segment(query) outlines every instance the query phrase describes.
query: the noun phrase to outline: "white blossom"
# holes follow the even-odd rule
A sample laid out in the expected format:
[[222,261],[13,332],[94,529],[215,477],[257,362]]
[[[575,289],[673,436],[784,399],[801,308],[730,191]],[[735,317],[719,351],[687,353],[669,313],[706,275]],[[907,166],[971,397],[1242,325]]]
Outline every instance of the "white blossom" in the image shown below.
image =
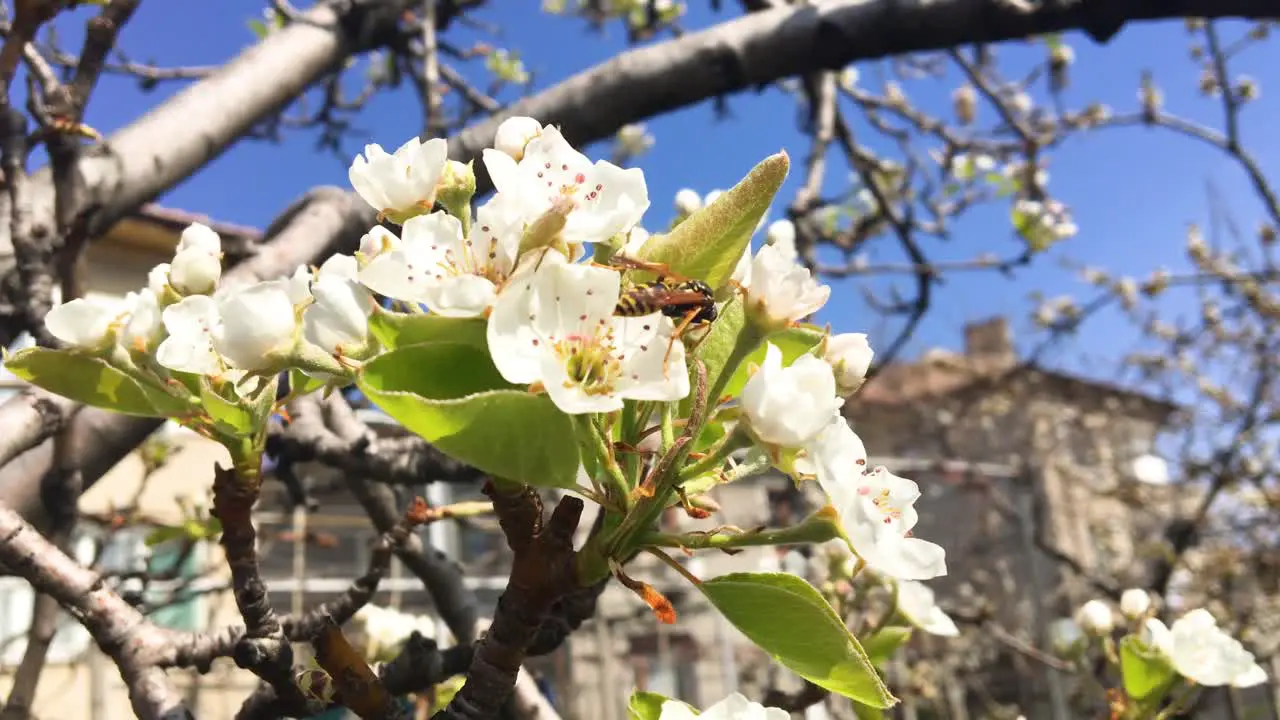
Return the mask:
[[517,161],[522,159],[527,145],[531,140],[539,135],[543,129],[541,124],[533,118],[520,116],[516,116],[503,121],[499,126],[495,135],[494,148]]
[[959,631],[954,621],[936,604],[934,591],[919,581],[899,580],[897,584],[897,609],[915,626],[927,633],[941,636],[952,637],[959,635]]
[[217,320],[209,327],[214,349],[232,366],[247,371],[267,369],[278,363],[282,355],[290,351],[296,342],[297,319],[289,281],[275,280],[227,290],[217,296]]
[[356,257],[363,264],[367,264],[375,258],[384,253],[400,248],[400,239],[392,232],[381,225],[375,225],[369,232],[362,236]]
[[634,156],[642,154],[652,147],[655,141],[652,135],[648,133],[644,124],[634,123],[625,125],[618,130],[616,136],[617,143],[624,154]]
[[488,345],[498,370],[508,382],[526,384],[540,383],[560,410],[573,414],[621,410],[624,399],[670,401],[686,397],[690,388],[685,365],[685,348],[679,340],[672,341],[674,326],[671,319],[659,313],[633,318],[615,317],[613,313],[620,295],[621,279],[616,270],[588,265],[570,264],[558,251],[548,250],[538,270],[522,270],[497,298],[487,328]]
[[713,189],[704,196],[703,201],[703,207],[708,206],[715,202],[725,191],[722,189]]
[[190,251],[198,251],[219,257],[222,253],[221,240],[218,234],[209,227],[200,223],[192,223],[181,233],[178,245],[175,250],[175,255]]
[[78,298],[52,308],[45,316],[45,325],[49,332],[60,341],[83,349],[96,350],[105,348],[109,343],[112,323],[122,314],[119,309],[97,301]]
[[1055,653],[1062,656],[1072,655],[1082,644],[1085,639],[1084,632],[1074,619],[1062,617],[1050,622],[1048,628],[1048,635],[1051,646]]
[[1241,643],[1219,628],[1215,619],[1207,610],[1202,608],[1192,610],[1173,623],[1171,629],[1158,619],[1150,618],[1145,622],[1141,635],[1143,642],[1167,657],[1180,675],[1200,685],[1211,687],[1227,685],[1238,687],[1249,687],[1263,683],[1267,678],[1265,672]]
[[1120,603],[1120,611],[1126,618],[1136,619],[1146,614],[1152,604],[1151,596],[1144,590],[1139,588],[1132,588],[1124,591],[1121,596]]
[[677,211],[680,215],[686,216],[691,215],[699,210],[703,207],[703,201],[701,196],[694,190],[687,188],[683,188],[676,193],[674,200],[674,204]]
[[773,245],[765,245],[755,254],[750,273],[750,284],[746,293],[747,312],[755,315],[755,323],[768,327],[779,327],[788,325],[814,313],[825,304],[830,294],[830,288],[815,281],[808,269],[798,264]]
[[159,364],[172,370],[200,375],[217,376],[224,369],[221,360],[213,345],[213,331],[220,323],[217,301],[207,295],[193,295],[167,307],[161,315],[167,335],[156,351],[156,359]]
[[823,358],[832,368],[835,374],[838,392],[843,396],[851,394],[861,387],[869,370],[874,354],[865,334],[859,333],[845,333],[827,337]]
[[766,231],[766,241],[778,250],[780,254],[794,262],[798,260],[798,253],[796,245],[796,228],[792,221],[784,218],[770,223]]
[[556,128],[550,127],[529,142],[519,163],[503,152],[486,149],[482,158],[498,193],[506,197],[516,215],[526,223],[531,223],[553,209],[567,213],[560,235],[564,243],[575,244],[600,241],[628,231],[637,224],[650,204],[643,172],[637,168],[623,169],[605,161],[591,162],[568,143]]
[[662,705],[659,720],[734,720],[787,720],[791,717],[787,711],[762,705],[751,701],[739,693],[735,693],[698,713],[684,703],[677,700],[667,700]]
[[1112,607],[1102,600],[1094,599],[1083,604],[1077,611],[1076,619],[1080,626],[1088,633],[1101,636],[1110,634],[1114,627],[1114,617]]
[[170,263],[163,263],[155,266],[148,272],[148,288],[159,298],[164,296],[165,289],[169,281],[169,275],[171,268]]
[[479,209],[469,237],[464,237],[461,223],[451,215],[438,213],[410,218],[404,225],[399,245],[373,259],[359,274],[359,280],[375,292],[400,300],[424,304],[435,314],[452,317],[477,317],[492,306],[499,288],[512,272],[519,246],[521,228],[506,196],[497,195]]
[[[375,307],[374,299],[357,280],[358,267],[354,256],[334,255],[325,262],[318,271],[310,289],[315,302],[306,308],[303,315],[303,332],[307,341],[334,355],[342,355],[348,351],[358,354],[369,342],[368,319]],[[414,218],[407,221],[406,225],[418,219]]]
[[651,235],[647,230],[639,226],[635,226],[628,234],[622,249],[623,255],[634,258],[638,257],[643,247],[648,241]]
[[222,263],[221,239],[214,230],[200,223],[193,223],[183,230],[174,258],[167,274],[169,284],[182,295],[207,294],[213,291],[221,277]]
[[356,192],[374,209],[394,218],[429,212],[434,202],[437,184],[443,172],[447,158],[447,142],[439,138],[421,142],[415,137],[407,141],[392,154],[387,154],[379,144],[367,144],[363,155],[356,156],[349,169],[349,179]]
[[430,617],[413,615],[390,608],[381,607],[371,604],[365,604],[352,618],[352,623],[362,637],[367,662],[387,662],[399,655],[401,648],[414,631],[427,638],[435,638],[435,622]]
[[152,290],[145,288],[140,291],[128,293],[125,300],[128,313],[118,341],[123,347],[143,352],[154,349],[163,331],[163,324],[160,305],[157,296]]
[[913,481],[896,476],[881,466],[864,473],[867,461],[864,444],[842,419],[835,419],[808,449],[818,481],[829,498],[852,549],[874,572],[900,580],[926,580],[946,574],[945,551],[938,545],[910,536],[919,519],[914,504],[920,496],[919,488]]
[[813,441],[830,423],[845,402],[836,395],[836,381],[831,367],[819,358],[807,354],[799,357],[788,368],[782,366],[782,353],[776,345],[768,343],[763,365],[750,377],[740,396],[740,404],[750,430],[760,442],[776,447],[798,449]]

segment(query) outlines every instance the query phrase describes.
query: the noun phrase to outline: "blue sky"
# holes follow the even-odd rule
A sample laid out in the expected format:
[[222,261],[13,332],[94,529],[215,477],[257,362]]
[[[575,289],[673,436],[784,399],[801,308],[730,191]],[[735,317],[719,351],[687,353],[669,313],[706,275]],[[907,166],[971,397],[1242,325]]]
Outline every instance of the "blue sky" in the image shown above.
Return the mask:
[[[1161,264],[1176,272],[1186,266],[1182,250],[1188,221],[1207,222],[1206,181],[1213,180],[1242,231],[1252,233],[1260,216],[1258,204],[1239,170],[1219,153],[1163,131],[1134,128],[1077,136],[1051,156],[1051,192],[1071,206],[1081,233],[1011,279],[983,273],[955,276],[936,292],[935,305],[908,350],[910,354],[931,346],[959,347],[962,323],[998,313],[1011,314],[1020,342],[1029,344],[1029,293],[1090,295],[1060,263],[1064,258],[1142,277]],[[636,163],[645,169],[653,206],[645,225],[661,229],[672,215],[671,198],[683,186],[705,191],[730,186],[758,160],[783,148],[799,163],[807,152],[806,138],[797,131],[795,102],[776,89],[731,97],[731,118],[717,121],[709,102],[648,121],[658,144]],[[347,161],[314,150],[314,134],[298,131],[279,144],[243,142],[159,201],[224,220],[262,227],[289,201],[317,184],[345,185]],[[1120,111],[1134,110],[1140,70],[1153,69],[1170,111],[1217,126],[1220,122],[1218,102],[1196,94],[1197,69],[1188,56],[1188,37],[1181,22],[1129,26],[1106,48],[1079,35],[1066,36],[1077,55],[1067,99],[1076,107],[1097,99]],[[144,3],[123,34],[122,46],[134,60],[165,65],[219,63],[255,41],[245,22],[260,15],[262,0],[221,0],[216,3]],[[504,29],[497,37],[469,28],[448,35],[458,46],[481,40],[520,51],[540,90],[625,48],[626,36],[620,24],[594,34],[578,20],[546,16],[534,2],[490,4],[476,15]],[[931,242],[925,250],[935,259],[963,259],[987,251],[1003,255],[1018,251],[1004,204],[974,210],[955,226],[949,243]],[[1245,139],[1266,170],[1276,172],[1279,141],[1267,125],[1280,108],[1260,69],[1280,64],[1280,52],[1272,45],[1252,49],[1235,68],[1262,81],[1261,99],[1246,109],[1242,127]],[[420,106],[407,86],[372,103],[356,124],[364,132],[348,141],[351,155],[367,140],[394,147],[420,128]],[[108,134],[180,88],[175,82],[143,94],[132,80],[106,77],[87,116],[91,125]],[[867,309],[854,282],[841,282],[822,318],[840,331],[870,331],[874,344],[885,345],[896,330]],[[1090,372],[1101,372],[1081,359],[1079,351],[1106,358],[1128,348],[1128,326],[1112,315],[1097,319],[1072,353],[1073,365]],[[915,102],[944,116],[957,76],[943,81],[915,81],[904,86]],[[1043,45],[1019,44],[999,48],[1002,64],[1009,69],[1044,56]],[[697,29],[734,15],[712,13],[706,0],[694,0],[685,25]],[[773,213],[777,217],[798,186],[798,173],[793,172]],[[875,63],[859,65],[864,85],[879,87]],[[79,42],[81,22],[60,25],[65,43]],[[835,156],[830,188],[842,188],[847,171]],[[899,260],[886,239],[872,258],[882,261]],[[462,70],[475,78],[484,76],[480,61]],[[1222,30],[1231,38],[1241,34],[1241,26],[1227,23]],[[607,146],[586,150],[594,157],[608,156]],[[1174,313],[1192,306],[1170,298]],[[988,107],[979,122],[993,122],[994,112]]]

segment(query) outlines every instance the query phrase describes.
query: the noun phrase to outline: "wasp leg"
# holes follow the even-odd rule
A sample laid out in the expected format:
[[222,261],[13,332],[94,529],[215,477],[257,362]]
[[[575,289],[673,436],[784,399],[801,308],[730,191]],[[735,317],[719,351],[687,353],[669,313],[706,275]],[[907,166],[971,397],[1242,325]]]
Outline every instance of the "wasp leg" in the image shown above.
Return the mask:
[[666,351],[663,362],[664,370],[664,379],[669,379],[669,359],[675,342],[680,339],[690,325],[701,311],[701,308],[694,308],[686,313],[681,322],[673,332]]

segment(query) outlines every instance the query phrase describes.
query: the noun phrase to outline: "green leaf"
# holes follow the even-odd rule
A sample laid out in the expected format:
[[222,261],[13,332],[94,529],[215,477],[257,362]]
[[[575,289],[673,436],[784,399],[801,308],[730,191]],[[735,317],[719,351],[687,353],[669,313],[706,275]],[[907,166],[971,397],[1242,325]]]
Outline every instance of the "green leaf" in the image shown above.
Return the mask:
[[889,626],[882,628],[873,635],[863,641],[863,647],[872,663],[875,667],[880,667],[912,636],[912,628],[900,626]]
[[268,29],[265,23],[261,19],[251,18],[247,23],[249,28],[258,39],[264,39],[268,33]]
[[813,325],[803,325],[776,332],[766,337],[765,341],[737,368],[722,391],[722,395],[739,395],[751,375],[749,371],[751,364],[759,365],[763,364],[767,351],[766,343],[771,343],[777,346],[781,352],[784,366],[788,365],[801,356],[813,350],[822,341],[826,331]]
[[666,264],[674,273],[704,281],[714,289],[719,289],[729,280],[737,263],[748,247],[752,235],[787,175],[790,160],[784,151],[765,159],[754,168],[733,188],[720,195],[714,202],[691,215],[667,234],[652,237],[644,245],[639,258],[649,262]]
[[290,393],[296,396],[302,396],[322,389],[326,385],[324,381],[310,376],[296,368],[290,368],[288,379]]
[[373,335],[389,350],[430,342],[446,342],[464,344],[487,349],[486,322],[480,318],[448,318],[429,314],[399,313],[378,309],[370,318],[370,328]]
[[144,544],[149,547],[153,547],[175,539],[184,538],[188,535],[185,528],[181,526],[160,526],[155,528],[148,534],[144,540]]
[[[671,699],[656,693],[637,691],[631,695],[628,704],[628,720],[659,720],[662,713],[662,705]],[[689,706],[691,711],[695,714],[700,714],[697,710]]]
[[201,397],[202,405],[210,417],[223,429],[232,433],[247,434],[257,429],[258,423],[254,410],[238,399],[229,399],[218,392],[207,378],[201,378]]
[[20,378],[46,390],[83,404],[131,415],[150,417],[170,417],[184,415],[194,408],[157,387],[145,386],[103,360],[73,351],[33,347],[14,353],[5,363],[6,368]]
[[819,686],[868,706],[882,709],[892,707],[897,701],[884,684],[861,645],[814,587],[796,576],[783,573],[734,573],[704,582],[698,587],[729,621],[755,643],[783,665]]
[[357,377],[357,385],[381,409],[445,453],[490,475],[537,486],[574,487],[579,465],[578,443],[570,417],[559,411],[546,395],[535,395],[506,383],[493,365],[487,350],[463,343],[439,342],[406,346],[384,354],[364,365]]
[[[743,303],[740,298],[735,298],[726,303],[693,354],[697,358],[703,362],[706,368],[708,388],[724,387],[719,381],[727,365],[735,355],[735,351],[745,356],[755,349],[744,347],[752,344],[754,339],[743,334],[750,331],[746,323]],[[681,411],[682,415],[688,414],[692,404],[692,397],[682,400]],[[708,403],[713,405],[718,398],[709,396]],[[693,373],[691,365],[691,382]]]
[[886,714],[881,710],[858,704],[852,704],[855,717],[859,720],[885,720]]
[[1176,673],[1167,658],[1157,651],[1147,646],[1136,636],[1130,635],[1123,638],[1120,642],[1121,670],[1125,691],[1132,698],[1139,701],[1162,695],[1171,685],[1176,678]]

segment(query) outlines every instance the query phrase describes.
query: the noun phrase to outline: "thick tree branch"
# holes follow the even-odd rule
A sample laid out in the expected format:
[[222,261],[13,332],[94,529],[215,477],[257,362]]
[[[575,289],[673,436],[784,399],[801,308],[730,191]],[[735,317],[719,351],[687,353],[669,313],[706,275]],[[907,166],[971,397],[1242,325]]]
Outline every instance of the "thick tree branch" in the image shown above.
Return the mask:
[[444,720],[482,720],[495,717],[514,689],[520,668],[542,624],[555,602],[578,586],[573,539],[583,508],[582,500],[569,496],[562,499],[544,525],[542,501],[533,488],[521,487],[513,491],[500,489],[491,481],[485,485],[485,492],[491,499],[514,558],[508,586],[500,598],[493,623],[478,645],[464,686],[444,710],[435,716]]
[[128,688],[132,709],[141,720],[176,720],[192,718],[154,661],[169,642],[166,633],[149,624],[141,614],[118,595],[104,585],[100,576],[79,564],[58,549],[9,508],[0,508],[0,564],[29,581],[36,591],[50,595],[85,627],[97,644],[116,664]]

